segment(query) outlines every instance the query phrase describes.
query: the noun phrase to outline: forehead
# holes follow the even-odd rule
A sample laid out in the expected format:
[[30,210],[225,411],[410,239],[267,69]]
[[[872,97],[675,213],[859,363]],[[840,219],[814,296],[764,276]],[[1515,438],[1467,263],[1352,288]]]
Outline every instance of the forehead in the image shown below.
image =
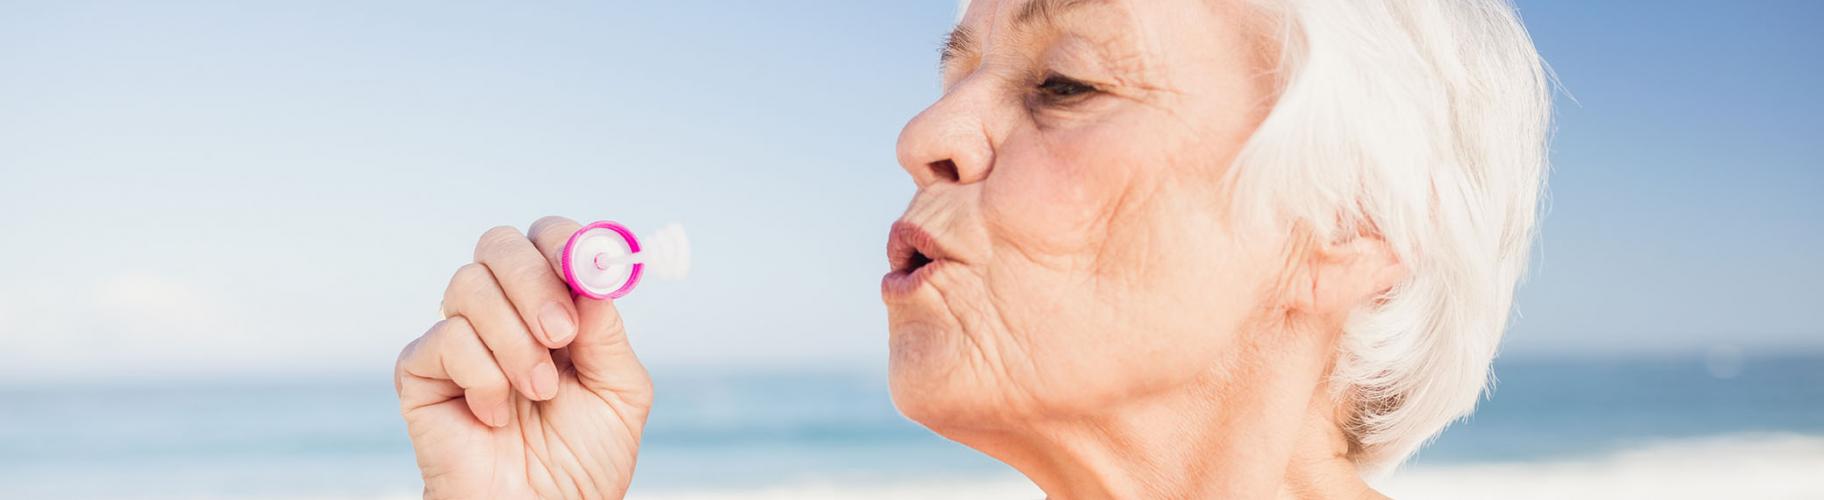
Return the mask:
[[1055,21],[1058,16],[1080,10],[1098,7],[1105,7],[1119,2],[1111,0],[964,0],[961,4],[959,27],[980,27],[984,28],[988,25],[1002,25],[1015,28],[1025,28]]
[[[1050,31],[1065,30],[1082,35],[1098,32],[1097,41],[1107,42],[1117,23],[1108,22],[1115,18],[1126,17],[1125,9],[1112,9],[1123,3],[1116,0],[976,0],[965,3],[966,9],[962,18],[949,36],[942,56],[946,63],[961,56],[981,55],[983,45],[991,39],[1014,39],[1025,38]],[[1095,22],[1084,24],[1078,19],[1094,18]]]
[[987,45],[1008,41],[1048,39],[1051,34],[1067,34],[1104,51],[1121,52],[1124,58],[1145,54],[1157,56],[1173,53],[1186,57],[1218,53],[1225,57],[1247,56],[1239,52],[1270,58],[1277,54],[1277,18],[1248,0],[964,0],[965,11],[952,33],[944,55],[982,55]]

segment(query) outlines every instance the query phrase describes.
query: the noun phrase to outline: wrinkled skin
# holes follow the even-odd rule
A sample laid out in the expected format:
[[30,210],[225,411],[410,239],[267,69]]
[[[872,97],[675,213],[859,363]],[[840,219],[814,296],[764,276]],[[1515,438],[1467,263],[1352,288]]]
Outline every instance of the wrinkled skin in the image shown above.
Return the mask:
[[527,237],[510,228],[496,228],[482,237],[476,248],[476,263],[459,268],[444,297],[444,311],[449,316],[405,348],[394,372],[402,409],[424,479],[426,498],[619,498],[631,481],[641,431],[652,403],[651,381],[629,346],[621,318],[611,302],[572,297],[558,277],[558,253],[578,223],[552,216],[533,224]]
[[[1234,351],[1242,324],[1259,311],[1285,260],[1278,254],[1283,237],[1238,238],[1225,220],[1222,177],[1271,102],[1271,82],[1238,8],[1208,1],[1105,2],[1059,11],[1025,25],[1015,21],[1024,2],[983,0],[974,2],[960,25],[971,42],[943,66],[944,95],[902,131],[898,159],[920,187],[904,218],[930,231],[960,265],[945,266],[914,294],[887,297],[892,339],[892,381],[896,402],[910,416],[935,428],[1023,420],[1030,416],[1078,414],[1141,393],[1177,386]],[[1094,90],[1058,85],[1060,76]]]
[[900,136],[897,160],[919,187],[892,240],[919,240],[923,257],[894,262],[922,279],[883,281],[890,330],[890,381],[895,403],[904,414],[934,431],[1013,465],[1054,498],[1375,498],[1348,458],[1350,445],[1339,426],[1345,404],[1331,400],[1325,384],[1346,318],[1402,279],[1404,268],[1377,234],[1321,242],[1299,227],[1242,227],[1230,204],[1231,166],[1275,102],[1277,49],[1271,21],[1242,0],[1116,0],[1047,2],[1051,9],[1031,9],[1029,0],[977,0],[970,5],[950,41],[942,71],[943,96],[909,123]]

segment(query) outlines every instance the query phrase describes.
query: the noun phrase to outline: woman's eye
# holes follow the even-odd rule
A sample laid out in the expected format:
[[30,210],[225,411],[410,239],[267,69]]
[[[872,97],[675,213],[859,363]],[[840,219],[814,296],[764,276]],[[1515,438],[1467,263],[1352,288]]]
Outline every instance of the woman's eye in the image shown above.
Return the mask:
[[1097,92],[1096,88],[1090,85],[1064,76],[1052,75],[1043,80],[1036,88],[1040,98],[1052,103],[1066,101],[1082,97]]

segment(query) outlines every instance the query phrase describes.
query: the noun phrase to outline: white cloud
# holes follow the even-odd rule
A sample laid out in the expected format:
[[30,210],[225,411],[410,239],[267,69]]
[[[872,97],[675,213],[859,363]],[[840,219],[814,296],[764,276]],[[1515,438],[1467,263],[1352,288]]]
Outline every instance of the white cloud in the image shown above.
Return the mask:
[[0,324],[0,341],[6,348],[4,371],[16,377],[106,376],[115,374],[190,370],[222,362],[224,351],[260,348],[246,333],[245,322],[233,314],[240,309],[230,294],[167,274],[131,273],[110,276],[86,283],[51,280],[24,283],[12,282],[0,292],[0,300],[7,302],[7,312]]
[[228,312],[233,309],[223,295],[177,278],[150,274],[128,274],[108,278],[92,290],[97,312],[111,333],[130,343],[185,343],[219,341],[242,335],[234,326]]

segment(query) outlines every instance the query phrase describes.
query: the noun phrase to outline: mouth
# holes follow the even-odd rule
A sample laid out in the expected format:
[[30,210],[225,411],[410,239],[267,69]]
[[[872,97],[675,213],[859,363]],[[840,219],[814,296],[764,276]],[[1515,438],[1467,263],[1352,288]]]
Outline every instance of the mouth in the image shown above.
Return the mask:
[[903,220],[894,223],[890,231],[887,248],[887,256],[891,271],[884,276],[882,282],[883,294],[889,296],[908,294],[920,287],[932,270],[952,261],[944,250],[931,235],[915,224]]

